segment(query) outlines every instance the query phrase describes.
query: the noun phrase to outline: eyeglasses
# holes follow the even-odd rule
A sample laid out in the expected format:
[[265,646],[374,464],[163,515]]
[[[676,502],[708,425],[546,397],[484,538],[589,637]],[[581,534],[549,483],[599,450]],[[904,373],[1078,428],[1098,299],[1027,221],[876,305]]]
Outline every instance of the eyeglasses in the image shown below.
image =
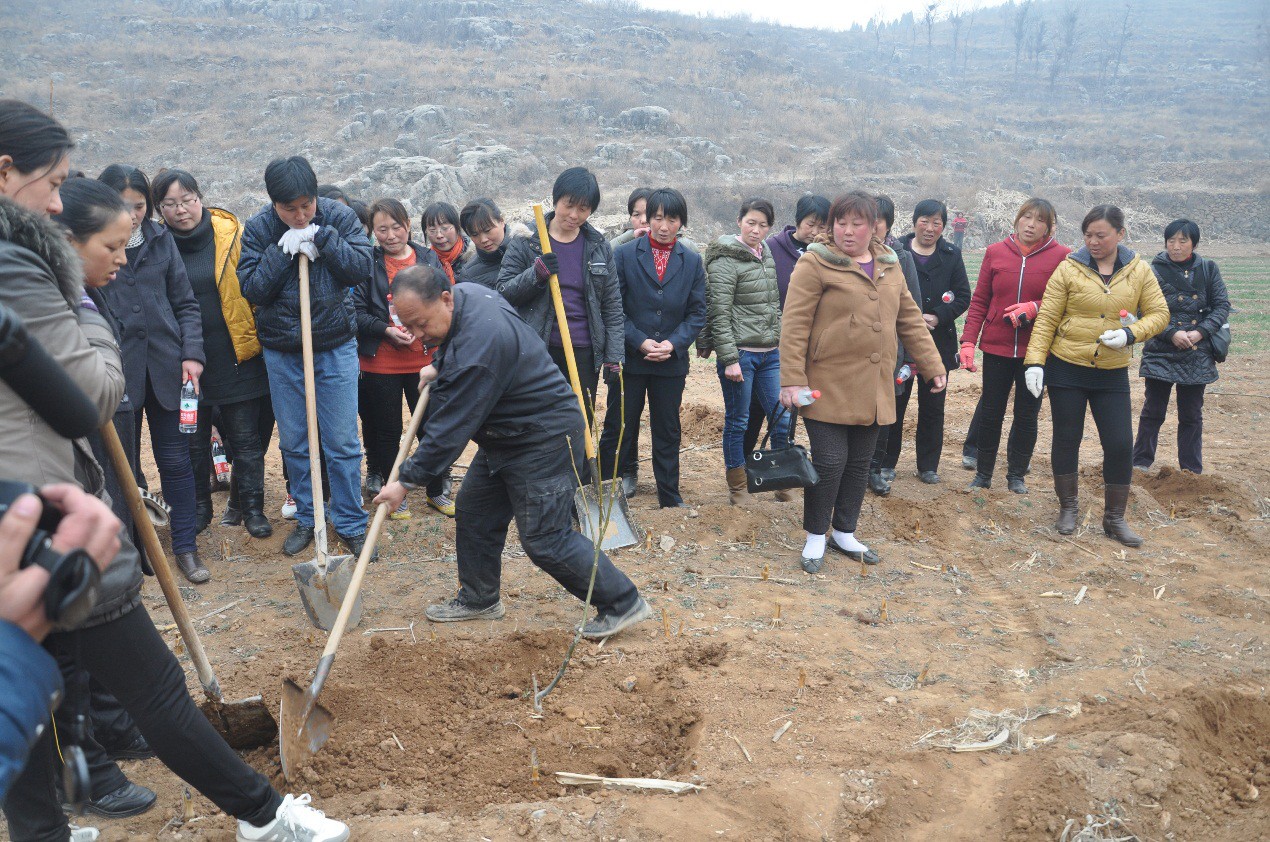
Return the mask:
[[192,208],[200,202],[199,197],[191,197],[180,201],[166,200],[160,203],[160,208],[165,211],[174,211],[178,209],[185,209]]
[[425,229],[425,233],[429,235],[450,234],[455,233],[456,229],[454,225],[450,224],[446,224],[438,226],[430,226]]

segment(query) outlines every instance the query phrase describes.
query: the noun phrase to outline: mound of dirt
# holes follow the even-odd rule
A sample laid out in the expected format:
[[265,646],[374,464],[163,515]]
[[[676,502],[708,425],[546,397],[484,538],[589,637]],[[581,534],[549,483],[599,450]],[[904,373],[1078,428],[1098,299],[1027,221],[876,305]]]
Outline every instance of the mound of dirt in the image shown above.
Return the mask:
[[721,440],[724,426],[724,413],[716,408],[699,404],[687,404],[682,407],[681,416],[682,443],[683,447],[712,444]]
[[1164,466],[1155,474],[1135,474],[1134,482],[1148,491],[1161,505],[1182,515],[1189,515],[1201,512],[1207,513],[1216,505],[1226,509],[1240,519],[1246,519],[1250,513],[1248,493],[1237,485],[1217,475],[1191,473]]
[[330,742],[299,775],[302,781],[323,795],[372,793],[391,788],[415,810],[446,813],[478,810],[489,804],[536,800],[559,793],[552,773],[566,771],[614,776],[664,777],[680,769],[700,716],[671,687],[680,668],[716,664],[723,656],[714,646],[668,645],[652,664],[642,658],[640,673],[631,676],[619,657],[579,653],[561,684],[544,703],[544,715],[534,716],[529,698],[534,674],[542,686],[550,680],[568,644],[569,635],[562,631],[518,632],[491,642],[422,638],[415,644],[378,637],[366,649],[347,658],[322,698],[338,722]]

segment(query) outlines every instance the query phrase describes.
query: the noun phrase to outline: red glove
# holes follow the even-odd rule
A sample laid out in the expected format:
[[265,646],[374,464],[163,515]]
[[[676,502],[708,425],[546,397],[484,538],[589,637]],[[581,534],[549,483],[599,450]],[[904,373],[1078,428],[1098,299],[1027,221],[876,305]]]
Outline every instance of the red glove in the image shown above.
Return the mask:
[[1005,318],[1011,322],[1015,329],[1026,327],[1029,322],[1034,322],[1037,316],[1038,310],[1037,304],[1031,300],[1007,307],[1004,313]]
[[960,346],[959,357],[960,366],[965,370],[971,372],[976,372],[977,368],[974,361],[975,357],[975,345],[970,343],[965,343]]

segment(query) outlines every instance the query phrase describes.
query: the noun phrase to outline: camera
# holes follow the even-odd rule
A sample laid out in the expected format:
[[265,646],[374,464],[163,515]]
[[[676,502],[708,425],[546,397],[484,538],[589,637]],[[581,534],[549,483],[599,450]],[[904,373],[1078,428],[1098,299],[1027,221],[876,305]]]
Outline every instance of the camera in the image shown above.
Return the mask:
[[[19,567],[41,566],[48,572],[50,579],[44,593],[45,614],[56,631],[67,631],[80,625],[88,618],[97,601],[100,584],[100,576],[97,566],[84,549],[74,549],[64,555],[53,548],[52,539],[62,519],[62,512],[46,502],[36,530],[23,550]],[[0,519],[6,514],[14,501],[20,496],[27,493],[38,495],[37,488],[27,483],[0,479]]]

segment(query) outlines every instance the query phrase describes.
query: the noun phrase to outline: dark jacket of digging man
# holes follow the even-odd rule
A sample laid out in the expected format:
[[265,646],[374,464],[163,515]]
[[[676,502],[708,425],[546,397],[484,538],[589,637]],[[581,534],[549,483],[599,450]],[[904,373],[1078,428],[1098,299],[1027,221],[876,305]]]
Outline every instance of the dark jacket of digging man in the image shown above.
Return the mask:
[[[432,383],[424,435],[414,454],[401,466],[399,479],[408,488],[424,487],[458,459],[470,440],[479,446],[456,500],[456,550],[461,602],[473,608],[489,607],[499,600],[501,560],[509,524],[515,517],[524,549],[532,561],[579,599],[584,601],[596,552],[592,542],[571,528],[576,485],[574,464],[584,473],[583,417],[574,393],[549,354],[546,343],[499,294],[479,284],[459,283],[452,288],[454,302],[450,328],[433,360],[438,375]],[[636,586],[601,551],[591,603],[602,613],[625,613],[639,598]]]

